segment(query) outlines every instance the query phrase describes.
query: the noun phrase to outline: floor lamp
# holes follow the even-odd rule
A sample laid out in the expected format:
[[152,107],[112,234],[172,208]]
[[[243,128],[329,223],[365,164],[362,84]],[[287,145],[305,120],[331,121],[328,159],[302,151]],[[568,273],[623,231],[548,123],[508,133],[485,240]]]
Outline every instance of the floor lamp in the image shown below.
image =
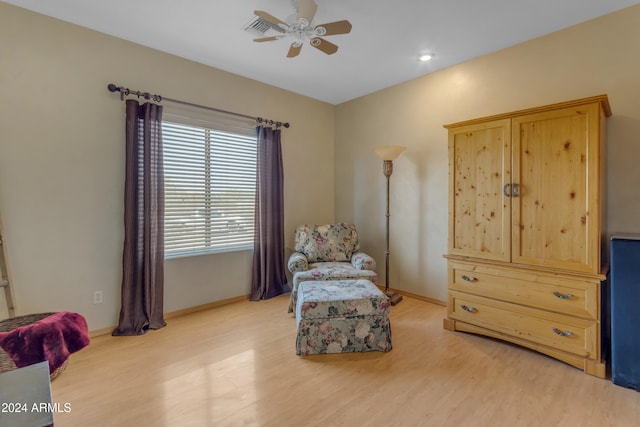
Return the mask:
[[383,162],[383,172],[386,178],[386,235],[385,258],[385,294],[391,299],[391,304],[395,306],[397,304],[402,300],[402,296],[394,292],[389,289],[389,234],[390,202],[390,177],[393,171],[393,161],[407,148],[402,146],[380,146],[378,147],[373,147],[372,150]]

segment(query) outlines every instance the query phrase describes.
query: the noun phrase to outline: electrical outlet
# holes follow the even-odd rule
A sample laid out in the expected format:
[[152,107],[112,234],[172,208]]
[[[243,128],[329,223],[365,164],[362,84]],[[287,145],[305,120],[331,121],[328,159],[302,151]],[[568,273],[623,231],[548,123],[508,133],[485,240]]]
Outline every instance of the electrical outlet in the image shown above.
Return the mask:
[[96,304],[102,304],[103,302],[103,292],[101,291],[94,291],[93,298],[93,303]]

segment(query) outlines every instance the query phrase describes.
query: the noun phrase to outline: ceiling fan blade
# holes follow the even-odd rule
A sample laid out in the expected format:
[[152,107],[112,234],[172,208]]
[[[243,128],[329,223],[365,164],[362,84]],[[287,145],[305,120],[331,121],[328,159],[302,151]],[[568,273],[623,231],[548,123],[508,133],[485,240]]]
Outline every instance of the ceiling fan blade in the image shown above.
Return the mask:
[[328,23],[318,25],[315,27],[316,31],[320,28],[324,28],[326,31],[320,35],[327,36],[331,35],[346,34],[351,31],[352,27],[351,23],[347,19],[339,21]]
[[259,17],[273,24],[278,26],[283,25],[288,28],[288,24],[287,24],[283,21],[266,12],[258,10],[254,10],[254,14]]
[[292,58],[298,56],[300,53],[302,47],[302,43],[293,42],[295,43],[292,43],[287,54],[287,58]]
[[316,13],[317,9],[317,4],[312,0],[300,0],[298,9],[297,18],[299,20],[302,18],[306,20],[308,25],[311,23]]
[[320,50],[326,54],[329,55],[336,53],[338,49],[338,46],[319,37],[315,37],[310,40],[310,44],[314,47]]
[[265,42],[277,40],[285,36],[270,36],[272,37],[257,38],[252,40],[255,42]]

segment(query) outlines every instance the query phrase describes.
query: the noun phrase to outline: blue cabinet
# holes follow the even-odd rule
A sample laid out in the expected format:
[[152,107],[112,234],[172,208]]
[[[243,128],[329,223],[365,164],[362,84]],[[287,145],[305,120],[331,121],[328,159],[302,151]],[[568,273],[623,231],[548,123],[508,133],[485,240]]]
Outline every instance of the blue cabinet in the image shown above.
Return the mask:
[[610,273],[611,281],[610,285],[611,311],[611,367],[613,383],[640,391],[640,235],[614,236],[611,240],[611,269]]

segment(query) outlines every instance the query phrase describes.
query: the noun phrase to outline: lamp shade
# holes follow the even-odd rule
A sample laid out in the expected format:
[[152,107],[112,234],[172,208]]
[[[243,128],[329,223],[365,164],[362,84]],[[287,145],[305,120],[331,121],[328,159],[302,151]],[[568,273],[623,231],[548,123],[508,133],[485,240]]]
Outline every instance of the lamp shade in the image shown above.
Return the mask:
[[397,158],[407,147],[401,146],[378,146],[370,149],[382,160],[391,161]]

